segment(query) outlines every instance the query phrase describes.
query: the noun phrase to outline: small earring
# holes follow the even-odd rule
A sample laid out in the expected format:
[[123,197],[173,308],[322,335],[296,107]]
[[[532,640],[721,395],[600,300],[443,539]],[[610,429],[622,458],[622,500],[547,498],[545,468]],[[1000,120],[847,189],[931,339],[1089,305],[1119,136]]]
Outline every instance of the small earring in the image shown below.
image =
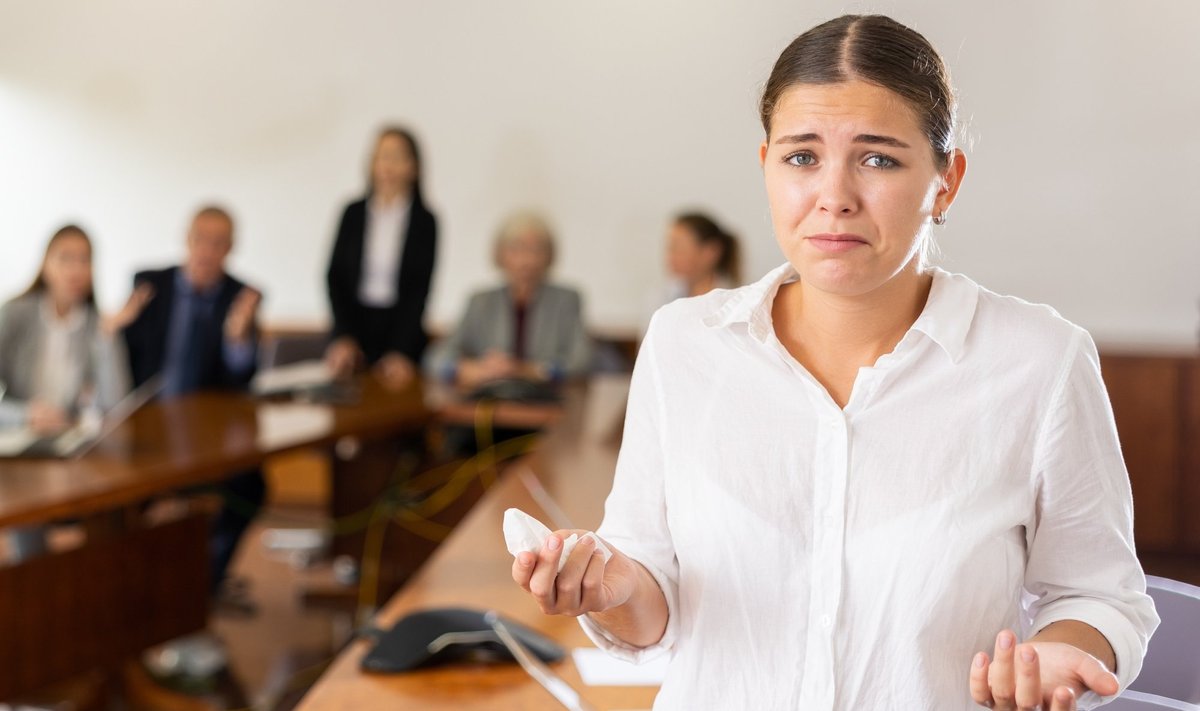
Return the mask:
[[943,212],[937,215],[933,216],[932,220],[934,224],[940,226],[946,224],[946,213]]

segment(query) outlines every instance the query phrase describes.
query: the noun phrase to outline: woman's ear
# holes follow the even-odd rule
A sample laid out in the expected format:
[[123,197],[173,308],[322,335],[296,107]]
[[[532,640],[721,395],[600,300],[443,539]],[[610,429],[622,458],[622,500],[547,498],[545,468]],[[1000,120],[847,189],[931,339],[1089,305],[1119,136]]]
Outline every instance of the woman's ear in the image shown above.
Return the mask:
[[961,150],[955,149],[949,159],[946,167],[941,174],[941,185],[935,200],[935,215],[947,212],[955,199],[960,188],[966,172],[967,162],[965,155]]

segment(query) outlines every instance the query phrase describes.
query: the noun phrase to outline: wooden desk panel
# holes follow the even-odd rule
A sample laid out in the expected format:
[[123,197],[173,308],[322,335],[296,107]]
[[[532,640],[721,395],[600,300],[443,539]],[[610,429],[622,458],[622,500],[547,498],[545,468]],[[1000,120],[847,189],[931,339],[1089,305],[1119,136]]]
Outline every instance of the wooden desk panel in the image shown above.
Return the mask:
[[231,473],[259,466],[268,456],[303,447],[325,445],[349,435],[370,439],[402,431],[419,431],[431,416],[424,404],[420,382],[401,393],[390,393],[369,376],[363,379],[361,401],[353,406],[336,406],[262,402],[243,394],[201,393],[172,401],[151,403],[133,416],[87,456],[77,461],[47,460],[9,460],[0,462],[0,527],[78,517],[135,503],[168,491],[218,481]]
[[404,392],[391,393],[366,376],[360,402],[346,407],[261,402],[244,395],[206,393],[146,406],[84,458],[76,461],[16,460],[0,461],[0,527],[75,518],[113,523],[114,530],[74,550],[42,556],[14,566],[0,566],[0,700],[99,666],[118,664],[150,646],[205,627],[208,600],[207,519],[195,518],[144,529],[137,504],[176,489],[217,482],[236,472],[260,465],[267,457],[296,448],[330,444],[347,435],[366,440],[422,430],[430,417],[419,382]]
[[0,570],[0,700],[94,669],[109,668],[149,647],[200,629],[205,626],[208,597],[207,517],[191,516],[180,520],[118,535],[71,550],[39,557]]
[[[624,377],[599,380],[569,400],[562,420],[533,457],[510,467],[427,563],[379,615],[378,624],[386,628],[408,612],[432,607],[459,606],[496,610],[547,635],[569,648],[592,645],[573,618],[543,616],[532,600],[510,580],[511,557],[506,551],[501,530],[503,511],[512,505],[549,521],[521,481],[521,468],[528,468],[578,527],[595,528],[602,518],[603,503],[611,484],[617,453],[617,437],[629,385]],[[470,711],[474,709],[511,709],[523,711],[561,709],[560,705],[516,665],[461,665],[388,676],[365,675],[358,667],[370,644],[362,640],[349,646],[299,706],[304,711],[375,708]],[[556,671],[589,701],[601,709],[649,709],[657,690],[646,687],[585,687],[570,659],[556,666]]]

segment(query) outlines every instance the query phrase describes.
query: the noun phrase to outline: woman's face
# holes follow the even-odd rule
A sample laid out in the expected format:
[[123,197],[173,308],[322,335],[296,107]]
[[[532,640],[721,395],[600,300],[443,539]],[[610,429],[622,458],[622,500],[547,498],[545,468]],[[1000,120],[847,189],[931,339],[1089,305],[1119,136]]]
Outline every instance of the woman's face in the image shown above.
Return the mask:
[[394,194],[409,191],[416,181],[417,168],[416,161],[408,144],[403,138],[390,134],[382,137],[377,145],[372,164],[372,178],[376,191]]
[[916,273],[922,241],[928,237],[932,217],[948,210],[965,170],[965,158],[957,150],[945,170],[940,170],[914,111],[894,92],[860,80],[828,85],[797,85],[783,93],[772,119],[769,139],[759,147],[775,235],[784,254],[805,282],[822,291],[849,296],[868,294],[905,270]]
[[91,250],[86,238],[72,234],[59,237],[48,250],[43,267],[43,277],[48,294],[56,302],[73,305],[83,303],[92,288]]
[[533,230],[523,230],[503,241],[499,250],[499,264],[509,284],[528,287],[540,284],[544,279],[549,267],[550,255],[546,238]]
[[672,225],[667,234],[667,249],[666,256],[667,268],[671,275],[691,284],[710,276],[715,270],[719,255],[719,248],[715,243],[703,244],[689,227],[677,222]]

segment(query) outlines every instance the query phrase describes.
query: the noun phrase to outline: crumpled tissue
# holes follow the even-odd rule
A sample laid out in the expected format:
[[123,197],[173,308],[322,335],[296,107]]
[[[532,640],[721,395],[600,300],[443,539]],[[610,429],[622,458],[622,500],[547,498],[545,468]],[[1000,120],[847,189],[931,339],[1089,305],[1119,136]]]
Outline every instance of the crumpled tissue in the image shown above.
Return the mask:
[[[505,511],[503,523],[503,530],[507,547],[510,552],[515,558],[522,550],[537,554],[552,531],[535,518],[516,508],[510,508]],[[590,537],[604,557],[606,564],[613,554],[593,532],[588,532],[582,535],[572,534],[564,539],[557,571],[561,571],[574,547],[585,537]]]

